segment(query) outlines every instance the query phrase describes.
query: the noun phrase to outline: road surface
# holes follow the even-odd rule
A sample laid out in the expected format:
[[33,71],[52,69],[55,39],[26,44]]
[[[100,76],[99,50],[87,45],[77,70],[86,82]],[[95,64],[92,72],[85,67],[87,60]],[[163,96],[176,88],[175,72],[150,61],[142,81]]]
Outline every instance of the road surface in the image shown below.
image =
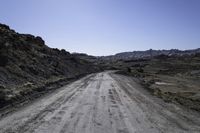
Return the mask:
[[15,112],[1,119],[0,120],[0,132],[3,133],[185,133],[183,132],[192,133],[200,133],[200,118],[198,113],[184,110],[180,107],[173,104],[163,102],[161,99],[151,96],[148,92],[135,82],[132,78],[120,75],[113,74],[110,72],[103,72],[101,73],[89,75],[79,80],[57,90],[54,94],[50,94],[32,103],[32,104],[22,108]]

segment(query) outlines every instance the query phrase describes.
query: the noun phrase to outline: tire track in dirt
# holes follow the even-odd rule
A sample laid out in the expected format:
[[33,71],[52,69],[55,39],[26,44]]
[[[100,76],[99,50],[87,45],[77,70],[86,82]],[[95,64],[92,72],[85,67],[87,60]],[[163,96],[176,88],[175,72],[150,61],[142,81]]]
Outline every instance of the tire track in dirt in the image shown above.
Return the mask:
[[45,116],[53,114],[53,112],[57,110],[64,104],[77,95],[77,91],[78,93],[80,90],[88,85],[90,80],[96,75],[92,74],[85,78],[83,78],[83,81],[79,84],[78,84],[72,89],[64,93],[65,95],[61,95],[63,96],[59,97],[54,101],[48,105],[42,110],[41,110],[34,115],[29,119],[24,122],[25,123],[21,125],[16,128],[9,128],[4,131],[2,129],[1,132],[6,132],[4,133],[11,132],[17,132],[22,133],[29,132],[27,133],[33,132],[35,128],[36,128],[40,125],[46,121],[43,119]]
[[175,105],[169,104],[157,99],[152,96],[129,77],[114,74],[110,71],[90,75],[62,88],[56,93],[43,98],[24,108],[0,120],[0,133],[169,133],[173,132],[180,133],[200,133],[200,114],[193,112],[189,112]]

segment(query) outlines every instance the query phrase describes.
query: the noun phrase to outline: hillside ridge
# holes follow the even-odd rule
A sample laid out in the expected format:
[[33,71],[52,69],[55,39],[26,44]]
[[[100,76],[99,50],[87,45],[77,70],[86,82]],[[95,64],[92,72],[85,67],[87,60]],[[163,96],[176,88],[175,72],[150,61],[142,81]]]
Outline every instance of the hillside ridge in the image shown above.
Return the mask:
[[85,60],[76,57],[63,49],[61,50],[53,48],[48,47],[45,42],[41,37],[28,34],[22,34],[18,33],[11,29],[6,24],[0,24],[0,107],[3,107],[16,101],[22,100],[27,100],[29,95],[41,93],[46,91],[49,84],[56,83],[59,87],[59,82],[67,82],[72,79],[76,79],[81,76],[91,73],[96,72],[100,70],[97,66]]

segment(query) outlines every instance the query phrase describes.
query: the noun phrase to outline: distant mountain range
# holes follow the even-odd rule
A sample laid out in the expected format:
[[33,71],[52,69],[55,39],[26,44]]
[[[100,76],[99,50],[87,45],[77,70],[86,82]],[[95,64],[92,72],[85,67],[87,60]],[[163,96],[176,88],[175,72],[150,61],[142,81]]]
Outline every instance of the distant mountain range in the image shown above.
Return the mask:
[[154,50],[152,49],[144,51],[140,51],[126,52],[118,53],[114,55],[108,56],[104,56],[98,58],[101,60],[122,60],[139,59],[146,59],[154,57],[161,55],[172,56],[180,56],[191,55],[195,54],[200,53],[200,48],[196,49],[188,50],[184,50],[173,49],[169,50]]

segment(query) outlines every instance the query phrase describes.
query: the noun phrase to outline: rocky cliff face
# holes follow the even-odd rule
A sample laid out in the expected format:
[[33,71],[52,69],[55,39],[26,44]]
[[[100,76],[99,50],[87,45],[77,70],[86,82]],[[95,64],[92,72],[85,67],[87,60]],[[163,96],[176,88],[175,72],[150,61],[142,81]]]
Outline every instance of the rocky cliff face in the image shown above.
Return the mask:
[[49,48],[41,37],[36,37],[32,35],[24,34],[20,34],[11,29],[6,25],[0,24],[0,106],[3,106],[3,104],[21,97],[22,96],[27,96],[25,95],[34,91],[42,91],[42,89],[45,89],[45,85],[63,80],[67,80],[78,77],[81,75],[83,75],[94,72],[99,71],[99,68],[93,64],[85,60],[76,57],[65,50],[61,50]]

